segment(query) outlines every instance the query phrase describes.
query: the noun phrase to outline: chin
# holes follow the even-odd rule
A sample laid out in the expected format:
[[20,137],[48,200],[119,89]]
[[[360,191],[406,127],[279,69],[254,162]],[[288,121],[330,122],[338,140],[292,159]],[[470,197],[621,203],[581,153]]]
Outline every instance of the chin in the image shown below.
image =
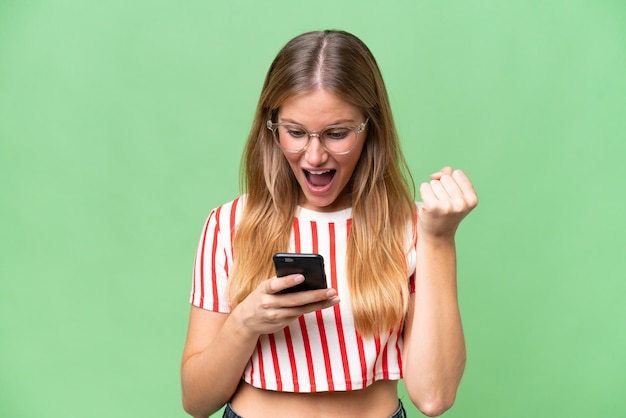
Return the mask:
[[340,196],[334,196],[326,198],[312,198],[305,196],[306,200],[305,205],[309,208],[319,211],[324,211],[328,212],[343,209],[349,207],[349,203],[347,202],[344,203]]

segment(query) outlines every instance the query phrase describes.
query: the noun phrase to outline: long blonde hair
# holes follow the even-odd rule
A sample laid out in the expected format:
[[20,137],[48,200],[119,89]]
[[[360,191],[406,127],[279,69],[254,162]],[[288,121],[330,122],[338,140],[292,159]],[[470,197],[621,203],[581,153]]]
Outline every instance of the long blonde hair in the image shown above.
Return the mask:
[[229,293],[233,306],[239,303],[264,280],[274,275],[271,261],[272,253],[287,251],[294,214],[301,197],[301,190],[289,165],[265,125],[267,120],[275,120],[280,106],[288,98],[322,88],[360,108],[369,122],[364,146],[350,183],[352,204],[352,223],[347,246],[347,273],[353,313],[357,329],[363,336],[385,332],[400,324],[406,312],[408,297],[406,254],[407,248],[407,227],[415,215],[414,186],[400,147],[384,83],[375,60],[365,43],[345,31],[307,32],[289,41],[278,54],[268,70],[242,160],[241,187],[247,195],[242,219],[236,230],[234,241],[234,266],[229,282]]

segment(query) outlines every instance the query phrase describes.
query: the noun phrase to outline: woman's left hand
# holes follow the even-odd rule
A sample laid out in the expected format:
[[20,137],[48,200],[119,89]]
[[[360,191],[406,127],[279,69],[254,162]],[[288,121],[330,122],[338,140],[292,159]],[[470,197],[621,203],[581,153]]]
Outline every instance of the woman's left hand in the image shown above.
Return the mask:
[[431,175],[431,182],[421,183],[420,192],[422,200],[422,206],[419,212],[418,235],[423,238],[434,238],[453,239],[458,226],[462,220],[478,203],[477,195],[471,182],[464,172],[458,169],[454,170],[450,167],[445,167],[438,172]]

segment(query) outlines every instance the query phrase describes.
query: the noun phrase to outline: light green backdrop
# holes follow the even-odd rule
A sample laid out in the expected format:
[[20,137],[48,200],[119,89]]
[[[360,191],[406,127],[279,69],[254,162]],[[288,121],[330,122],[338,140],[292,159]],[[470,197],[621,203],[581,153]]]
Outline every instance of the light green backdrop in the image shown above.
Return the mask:
[[[626,361],[626,254],[625,231],[626,3],[622,0],[316,1],[157,1],[0,0],[0,417],[182,417],[178,372],[186,325],[193,255],[203,221],[211,208],[237,196],[240,155],[266,69],[277,51],[289,38],[307,30],[339,27],[356,33],[373,49],[385,76],[405,150],[417,183],[445,164],[463,168],[472,177],[482,202],[459,230],[460,296],[470,358],[456,404],[446,417],[616,417],[625,415]],[[410,417],[422,416],[410,405]]]

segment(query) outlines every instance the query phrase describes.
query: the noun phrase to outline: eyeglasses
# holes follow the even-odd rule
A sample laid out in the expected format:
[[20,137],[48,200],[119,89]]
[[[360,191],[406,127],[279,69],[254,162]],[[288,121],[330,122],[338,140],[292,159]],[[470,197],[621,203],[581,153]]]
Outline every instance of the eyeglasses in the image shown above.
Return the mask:
[[302,152],[307,149],[313,136],[317,137],[325,150],[333,154],[340,155],[348,153],[354,149],[358,141],[358,134],[363,132],[369,119],[357,126],[349,126],[331,125],[317,132],[311,132],[301,125],[293,123],[274,123],[270,120],[267,121],[267,128],[271,130],[275,141],[285,152],[294,153]]

